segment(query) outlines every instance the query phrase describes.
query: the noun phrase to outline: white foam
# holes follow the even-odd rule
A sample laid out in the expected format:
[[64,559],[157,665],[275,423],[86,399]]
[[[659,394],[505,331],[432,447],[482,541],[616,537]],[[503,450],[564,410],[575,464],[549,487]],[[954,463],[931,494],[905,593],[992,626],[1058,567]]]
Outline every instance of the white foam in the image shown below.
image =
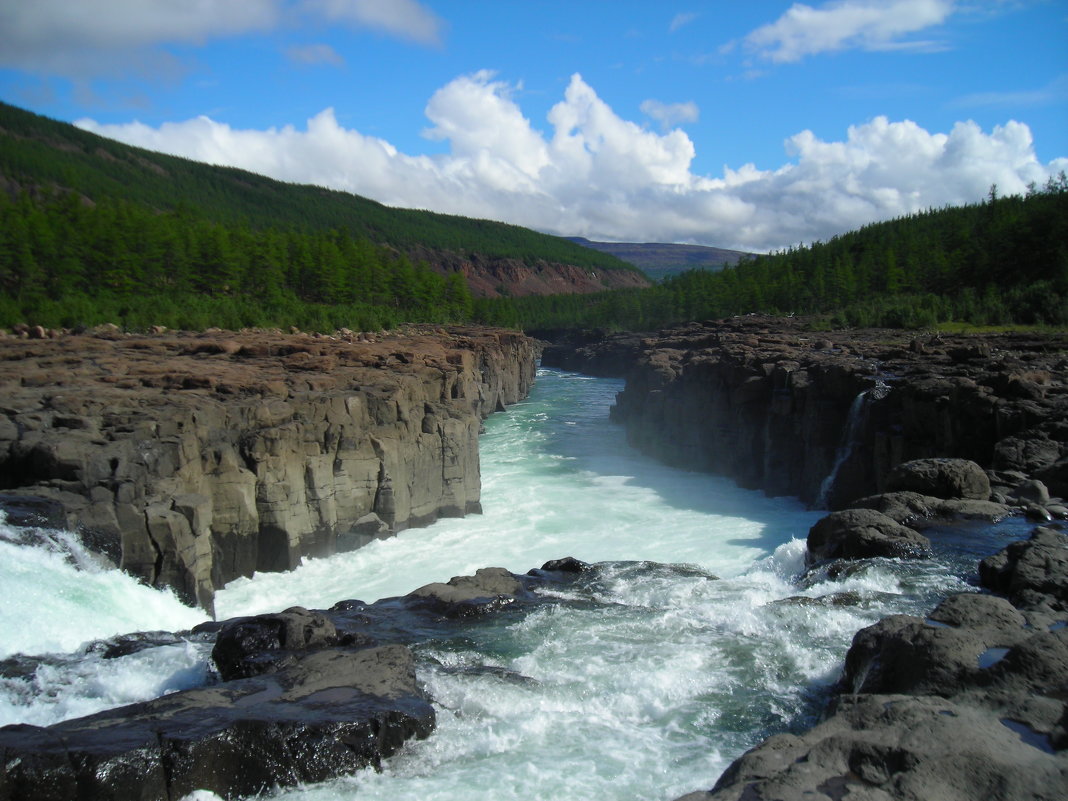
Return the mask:
[[4,602],[0,608],[0,658],[16,653],[33,654],[74,651],[85,642],[127,632],[149,630],[183,630],[208,620],[203,611],[184,606],[171,592],[151,588],[119,570],[102,568],[66,536],[62,538],[71,547],[61,550],[41,545],[18,545],[0,538],[0,584],[4,592]]

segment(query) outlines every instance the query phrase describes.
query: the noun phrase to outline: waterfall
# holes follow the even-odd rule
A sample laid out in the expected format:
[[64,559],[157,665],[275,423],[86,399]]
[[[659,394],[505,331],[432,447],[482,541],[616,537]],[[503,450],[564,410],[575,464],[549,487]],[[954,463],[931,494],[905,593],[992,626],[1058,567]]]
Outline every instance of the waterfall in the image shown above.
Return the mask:
[[875,385],[858,393],[852,402],[843,434],[835,456],[835,461],[831,470],[821,483],[820,490],[816,500],[815,508],[827,508],[830,496],[842,467],[852,454],[862,432],[867,415],[868,399],[882,399],[889,391],[888,385],[881,380],[877,380]]

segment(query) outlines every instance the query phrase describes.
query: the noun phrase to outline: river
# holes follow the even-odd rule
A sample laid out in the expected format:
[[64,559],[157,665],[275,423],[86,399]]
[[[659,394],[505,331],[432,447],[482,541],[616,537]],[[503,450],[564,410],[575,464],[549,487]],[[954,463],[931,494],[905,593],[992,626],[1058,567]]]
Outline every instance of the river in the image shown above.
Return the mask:
[[[407,531],[350,553],[307,562],[295,571],[237,580],[218,593],[215,607],[220,618],[301,606],[324,609],[345,598],[372,601],[493,564],[520,573],[554,558],[572,556],[598,565],[597,570],[531,613],[466,625],[452,637],[416,646],[420,676],[437,704],[438,729],[428,740],[412,743],[377,772],[370,770],[325,784],[278,792],[285,799],[668,799],[711,785],[731,760],[769,734],[810,725],[835,678],[854,632],[889,613],[922,613],[948,592],[969,590],[977,556],[992,552],[1021,533],[1018,526],[970,526],[934,538],[935,558],[921,561],[870,560],[832,579],[823,574],[804,576],[804,536],[820,515],[791,500],[740,489],[725,479],[665,467],[629,449],[622,430],[608,421],[608,409],[623,382],[542,369],[530,398],[489,419],[481,444],[484,513]],[[93,564],[71,537],[57,534],[34,546],[0,541],[0,576],[8,603],[0,612],[0,655],[37,654],[0,662],[0,721],[43,724],[205,682],[209,644],[188,639],[108,661],[83,642],[130,630],[187,628],[205,618],[174,599]]]

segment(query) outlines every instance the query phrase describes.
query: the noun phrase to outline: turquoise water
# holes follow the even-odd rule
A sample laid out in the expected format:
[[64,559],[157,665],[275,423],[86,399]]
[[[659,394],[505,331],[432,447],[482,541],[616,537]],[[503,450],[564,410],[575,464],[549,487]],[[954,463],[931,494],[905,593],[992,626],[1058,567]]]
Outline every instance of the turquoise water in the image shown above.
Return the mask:
[[[324,609],[343,599],[377,600],[494,564],[519,573],[565,555],[599,564],[596,571],[525,616],[508,615],[457,630],[455,636],[417,646],[419,676],[437,701],[439,728],[428,740],[410,744],[383,768],[323,784],[279,792],[285,799],[667,799],[711,785],[732,759],[769,734],[807,724],[836,675],[854,632],[889,613],[922,613],[948,592],[970,589],[965,577],[974,569],[975,536],[938,550],[935,560],[910,563],[876,559],[835,580],[817,576],[801,581],[806,531],[820,515],[787,498],[770,499],[720,478],[664,467],[632,451],[606,413],[622,383],[542,369],[531,398],[488,420],[481,446],[484,514],[413,529],[355,552],[308,562],[295,571],[235,581],[217,595],[219,617],[274,611],[293,605]],[[77,649],[83,640],[106,635],[60,618],[41,623],[41,632],[6,636],[5,652],[63,652],[31,677],[8,677],[4,683],[3,721],[45,722],[120,703],[99,688],[116,684],[132,688],[125,695],[147,697],[199,681],[207,658],[202,643],[168,645],[104,664]],[[113,588],[70,603],[113,628],[184,628],[200,618],[168,596],[133,584],[112,570]],[[41,605],[78,571],[48,578]],[[984,533],[990,552],[1007,535]],[[128,593],[149,592],[152,603]]]

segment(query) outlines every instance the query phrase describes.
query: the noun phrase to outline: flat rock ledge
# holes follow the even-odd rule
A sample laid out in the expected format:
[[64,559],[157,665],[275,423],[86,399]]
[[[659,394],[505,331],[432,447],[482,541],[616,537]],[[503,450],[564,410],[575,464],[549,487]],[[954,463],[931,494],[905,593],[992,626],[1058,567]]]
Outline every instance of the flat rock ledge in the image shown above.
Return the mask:
[[[299,608],[200,626],[193,634],[216,633],[213,658],[220,677],[217,683],[42,728],[23,724],[0,728],[0,801],[98,801],[105,798],[174,801],[196,790],[208,790],[228,799],[260,795],[275,788],[323,781],[369,767],[376,768],[410,739],[427,737],[435,727],[434,707],[416,677],[416,660],[408,645],[454,631],[456,619],[504,612],[541,601],[532,589],[543,584],[569,581],[586,566],[570,558],[551,562],[522,576],[500,568],[488,568],[371,604],[349,599],[321,612]],[[120,654],[152,645],[155,638],[128,635],[101,647]]]
[[1068,534],[1040,526],[1027,541],[1015,543],[980,564],[980,579],[986,589],[1006,596],[970,592],[949,597],[925,618],[894,615],[858,632],[847,655],[844,675],[823,721],[804,734],[773,736],[735,761],[710,791],[691,793],[678,801],[839,801],[852,798],[874,801],[1052,801],[1063,798],[1068,787]]
[[525,397],[534,380],[538,343],[516,332],[487,328],[449,328],[422,326],[395,333],[318,335],[272,331],[125,334],[109,329],[45,340],[0,338],[0,491],[0,502],[24,515],[35,499],[52,504],[42,511],[42,522],[80,530],[88,544],[152,586],[172,587],[182,600],[211,609],[214,591],[240,575],[292,569],[304,558],[349,550],[402,529],[481,510],[478,438],[483,418]]

